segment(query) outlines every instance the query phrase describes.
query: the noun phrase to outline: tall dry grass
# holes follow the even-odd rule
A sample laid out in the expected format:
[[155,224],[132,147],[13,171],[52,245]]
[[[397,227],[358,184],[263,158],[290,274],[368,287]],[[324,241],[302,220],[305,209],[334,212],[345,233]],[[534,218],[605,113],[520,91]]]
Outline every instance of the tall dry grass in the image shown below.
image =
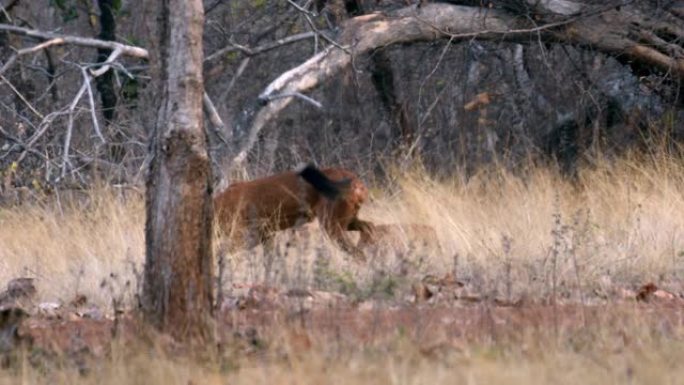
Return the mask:
[[632,286],[652,281],[681,290],[684,277],[684,197],[684,161],[679,158],[659,155],[649,158],[633,156],[611,162],[607,161],[581,171],[576,181],[568,181],[549,168],[532,166],[523,176],[500,170],[485,170],[464,182],[458,179],[444,182],[418,177],[416,172],[398,177],[399,192],[394,197],[377,190],[377,198],[364,215],[385,222],[417,221],[430,224],[437,229],[446,252],[430,259],[435,268],[447,269],[454,264],[461,277],[475,279],[499,294],[510,278],[517,293],[548,291],[554,268],[558,284],[570,290],[597,290],[613,281]]
[[[443,251],[424,254],[393,256],[361,265],[354,263],[328,242],[315,225],[301,230],[280,233],[276,255],[266,259],[260,249],[241,252],[227,256],[228,281],[244,283],[266,281],[287,286],[314,286],[322,271],[336,275],[337,282],[362,285],[377,279],[378,273],[391,275],[407,266],[417,276],[455,271],[459,278],[468,281],[488,293],[513,296],[546,295],[554,286],[567,297],[579,298],[584,293],[595,292],[615,284],[633,287],[651,281],[677,291],[684,275],[684,196],[684,161],[679,158],[660,156],[644,160],[633,157],[601,164],[581,172],[576,183],[570,183],[545,167],[532,167],[522,176],[499,170],[487,170],[468,179],[434,180],[417,171],[396,175],[391,190],[373,185],[371,202],[362,209],[360,217],[380,223],[426,223],[437,229]],[[132,294],[136,287],[135,271],[141,270],[144,257],[144,205],[140,194],[123,194],[99,188],[80,198],[40,205],[30,203],[0,209],[0,283],[18,276],[35,276],[43,300],[68,300],[78,291],[101,303],[109,303],[113,286]],[[103,279],[110,283],[103,288]]]
[[[379,257],[363,266],[350,261],[324,238],[316,226],[280,233],[275,256],[264,256],[260,249],[241,252],[227,257],[226,282],[252,283],[265,281],[279,286],[324,288],[364,296],[388,288],[378,284],[378,277],[419,278],[424,275],[451,272],[482,293],[516,298],[527,296],[544,298],[553,293],[560,299],[589,304],[614,287],[634,288],[650,280],[681,294],[684,277],[684,198],[684,159],[660,156],[644,160],[634,157],[603,163],[581,172],[575,184],[561,179],[553,170],[531,166],[523,176],[500,170],[487,170],[469,179],[435,180],[418,171],[396,173],[390,188],[372,186],[372,201],[362,209],[361,217],[380,223],[426,223],[437,229],[443,251]],[[347,342],[338,335],[317,334],[315,327],[309,330],[305,349],[293,337],[292,324],[274,324],[263,338],[267,342],[250,357],[243,356],[245,349],[205,362],[166,356],[147,347],[125,347],[115,340],[105,358],[88,365],[88,374],[83,376],[82,365],[33,364],[35,357],[25,356],[15,368],[0,372],[0,383],[102,384],[240,384],[279,383],[410,384],[484,383],[567,384],[681,383],[684,373],[684,328],[681,323],[681,310],[669,309],[661,320],[658,309],[629,304],[618,308],[598,308],[593,317],[577,316],[578,322],[558,321],[557,327],[539,323],[533,315],[524,326],[506,324],[484,307],[480,316],[468,318],[474,334],[451,335],[425,323],[421,327],[444,337],[430,342],[420,330],[399,329],[367,343]],[[84,293],[94,302],[106,305],[123,292],[130,302],[137,282],[134,272],[142,268],[144,207],[142,197],[100,189],[78,199],[63,199],[46,204],[28,204],[0,209],[0,285],[16,276],[35,276],[41,299],[67,301],[77,293]],[[464,315],[456,308],[437,323],[458,322]],[[402,290],[389,293],[401,299]]]
[[144,203],[138,194],[123,195],[119,192],[105,189],[98,189],[87,193],[73,195],[68,198],[56,197],[48,203],[28,203],[12,207],[0,208],[0,281],[3,285],[10,279],[22,276],[35,277],[40,299],[46,301],[68,301],[77,294],[86,294],[94,303],[109,304],[113,295],[130,294],[135,287],[135,269],[140,269],[144,256]]

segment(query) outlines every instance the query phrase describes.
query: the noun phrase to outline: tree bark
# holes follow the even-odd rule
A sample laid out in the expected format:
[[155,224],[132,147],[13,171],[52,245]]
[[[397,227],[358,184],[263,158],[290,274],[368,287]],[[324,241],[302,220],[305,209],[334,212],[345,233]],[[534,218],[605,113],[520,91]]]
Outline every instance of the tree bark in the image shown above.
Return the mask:
[[[117,101],[116,91],[114,85],[114,76],[113,69],[110,69],[96,79],[96,86],[101,95],[102,111],[106,123],[111,124],[114,120]],[[99,39],[107,41],[116,41],[116,22],[114,17],[113,0],[99,0],[100,16],[100,30]],[[98,48],[97,59],[97,63],[104,63],[108,58],[112,51],[111,49],[103,48]]]
[[203,6],[201,0],[163,0],[161,4],[159,52],[155,51],[160,78],[157,82],[158,115],[151,142],[153,157],[147,179],[146,206],[146,255],[142,303],[145,316],[153,325],[179,339],[205,341],[213,336],[211,324],[212,300],[212,220],[211,173],[203,124],[202,106],[203,98],[202,62]]

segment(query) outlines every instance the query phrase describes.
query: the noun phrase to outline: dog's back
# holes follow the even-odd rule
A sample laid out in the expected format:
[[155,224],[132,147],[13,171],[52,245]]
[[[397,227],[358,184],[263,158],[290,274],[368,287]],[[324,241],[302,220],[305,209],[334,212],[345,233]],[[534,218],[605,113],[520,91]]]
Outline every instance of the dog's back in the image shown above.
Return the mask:
[[308,212],[321,198],[312,186],[299,178],[295,172],[286,172],[250,181],[234,183],[215,196],[215,211],[220,226],[255,226],[259,227],[270,226],[272,231],[276,231],[294,226],[299,218],[311,216]]

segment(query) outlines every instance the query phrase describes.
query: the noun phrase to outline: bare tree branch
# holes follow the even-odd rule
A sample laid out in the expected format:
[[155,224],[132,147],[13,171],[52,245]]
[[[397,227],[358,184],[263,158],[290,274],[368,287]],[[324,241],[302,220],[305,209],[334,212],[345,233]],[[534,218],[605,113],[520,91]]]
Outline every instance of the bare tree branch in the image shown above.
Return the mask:
[[329,43],[341,49],[346,50],[346,48],[342,45],[328,36],[325,32],[318,29],[312,19],[313,13],[302,7],[298,5],[295,1],[291,0],[287,0],[287,2],[298,10],[304,17],[307,23],[315,35],[313,36],[317,37],[320,36]]
[[91,114],[91,118],[93,123],[94,130],[102,143],[106,143],[105,139],[101,132],[98,121],[96,113],[96,107],[90,82],[91,79],[84,67],[81,68],[84,80],[84,84],[86,88],[88,95],[90,107]]
[[[11,22],[11,18],[9,14],[9,13],[19,2],[19,0],[11,0],[7,5],[1,4],[0,5],[0,11],[6,20]],[[1,17],[0,17],[1,20],[3,18]]]
[[525,0],[529,5],[551,13],[559,15],[568,16],[575,15],[582,11],[583,4],[577,2],[565,0]]
[[68,112],[68,116],[67,133],[65,137],[63,152],[63,159],[61,176],[62,178],[66,175],[67,171],[67,165],[70,164],[69,157],[70,148],[73,131],[74,115],[74,111],[78,103],[85,92],[87,87],[87,82],[84,82],[79,91],[73,100],[69,107]]
[[240,64],[236,73],[233,77],[226,91],[224,91],[218,100],[224,100],[230,89],[232,89],[236,81],[243,73],[251,57],[307,39],[316,37],[316,32],[304,32],[273,41],[256,47],[248,47],[233,42],[227,46],[216,51],[205,58],[204,63],[205,79],[210,79],[223,71],[222,61],[221,59],[226,57],[230,52],[241,52],[246,56]]
[[237,81],[242,75],[246,69],[250,61],[250,57],[246,57],[240,64],[236,72],[231,79],[228,85],[218,98],[219,102],[225,103],[226,100],[230,94],[235,85]]
[[228,143],[223,134],[225,131],[225,125],[217,111],[213,103],[205,91],[203,98],[203,103],[206,115],[211,124],[214,129],[214,133],[221,141],[223,143],[227,145]]
[[[438,3],[431,3],[419,8],[407,7],[387,15],[379,14],[364,15],[347,20],[342,26],[339,44],[351,46],[351,54],[332,45],[298,66],[282,74],[268,85],[258,98],[254,108],[246,108],[235,130],[244,133],[234,162],[243,162],[255,143],[258,134],[263,127],[277,116],[293,99],[288,97],[273,100],[273,95],[296,95],[311,91],[351,64],[354,55],[361,55],[378,48],[394,44],[428,41],[444,38],[459,40],[467,39],[528,40],[531,33],[547,40],[557,41],[586,46],[614,55],[622,55],[655,66],[680,78],[684,78],[684,48],[670,42],[658,41],[652,36],[644,42],[644,35],[637,41],[633,40],[634,25],[637,21],[655,23],[646,18],[635,6],[626,8],[633,1],[626,1],[598,7],[566,0],[526,0],[530,6],[547,14],[548,23],[537,24],[501,9],[490,9],[483,13],[481,8]],[[680,35],[677,24],[670,23],[665,26],[675,37],[675,41],[681,41],[684,35]],[[624,5],[620,10],[615,5]]]
[[315,37],[315,32],[304,32],[273,41],[260,46],[254,47],[252,48],[233,43],[216,51],[204,59],[205,63],[214,61],[227,54],[232,52],[239,51],[249,56],[253,56],[287,45],[311,38]]
[[107,59],[99,69],[90,71],[94,78],[100,76],[105,73],[111,68],[111,64],[122,54],[122,49],[118,48],[113,50]]
[[[505,13],[492,9],[485,18],[478,8],[455,6],[444,4],[429,4],[418,9],[414,8],[403,9],[403,13],[388,16],[377,14],[365,15],[350,19],[344,23],[340,38],[341,44],[350,44],[351,54],[334,46],[329,46],[300,65],[282,74],[267,86],[258,99],[262,102],[269,101],[273,95],[302,93],[312,90],[350,64],[353,56],[363,54],[373,49],[397,43],[432,40],[446,36],[432,25],[436,25],[453,34],[468,34],[471,38],[483,31],[499,31],[499,36],[517,27],[516,21]],[[256,109],[246,117],[244,122],[246,133],[233,160],[238,165],[244,161],[255,143],[261,129],[292,101],[291,97],[275,99]]]
[[29,147],[22,141],[18,138],[10,134],[0,125],[0,135],[13,142],[21,148],[37,156],[43,160],[47,161],[49,159],[45,155],[36,150]]
[[123,44],[111,41],[105,41],[97,39],[72,36],[34,30],[7,24],[0,24],[0,31],[6,31],[15,34],[29,37],[41,40],[56,40],[50,45],[60,45],[65,44],[89,47],[102,48],[115,50],[120,49],[124,55],[139,58],[148,58],[148,51],[143,48]]
[[42,119],[44,118],[42,114],[36,110],[33,106],[24,96],[21,92],[14,87],[8,79],[3,76],[1,72],[0,73],[0,80],[6,84],[20,99],[36,116]]
[[[24,28],[6,24],[0,24],[0,31],[4,31],[41,40],[48,40],[38,45],[20,50],[7,61],[0,70],[0,75],[14,63],[19,56],[35,52],[56,45],[68,44],[89,47],[110,49],[113,51],[99,69],[90,71],[91,75],[95,77],[102,75],[114,65],[119,56],[123,55],[145,59],[149,58],[149,52],[144,48],[122,44],[118,42],[64,35]],[[225,127],[219,116],[216,114],[208,118],[217,130]],[[205,111],[215,112],[215,108],[208,95],[204,94]],[[92,91],[87,80],[84,88],[82,87],[75,101],[80,100],[80,96],[87,90],[92,103]],[[101,133],[93,109],[93,117],[94,127],[99,138],[104,142],[104,138]],[[306,36],[294,36],[292,40],[281,39],[283,45],[306,38]],[[41,119],[45,120],[43,116],[28,104],[27,104]],[[277,43],[274,47],[266,46],[259,50],[268,50],[278,46]],[[74,106],[69,109],[70,119]],[[65,150],[69,146],[65,144]]]
[[63,39],[55,38],[44,42],[35,46],[22,49],[18,51],[12,56],[7,61],[0,69],[0,74],[3,74],[18,58],[20,56],[39,51],[45,49],[54,45],[58,45],[63,44]]
[[299,98],[304,101],[311,104],[317,108],[322,110],[323,104],[310,97],[298,92],[293,93],[285,93],[281,94],[273,95],[266,97],[265,101],[270,102],[270,101],[282,98],[288,98],[292,97]]

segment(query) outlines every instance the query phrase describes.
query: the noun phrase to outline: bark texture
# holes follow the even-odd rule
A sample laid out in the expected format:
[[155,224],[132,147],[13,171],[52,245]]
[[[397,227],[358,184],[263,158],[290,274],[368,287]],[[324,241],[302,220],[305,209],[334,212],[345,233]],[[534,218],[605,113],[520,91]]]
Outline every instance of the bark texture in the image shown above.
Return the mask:
[[157,84],[158,115],[152,138],[153,158],[147,179],[146,255],[143,294],[143,307],[147,319],[161,330],[181,339],[196,339],[205,340],[212,337],[210,317],[212,306],[212,251],[211,246],[212,224],[211,175],[203,124],[203,93],[202,60],[203,6],[201,0],[166,0],[161,3],[160,40],[158,58],[160,79]]
[[[117,101],[116,91],[114,85],[114,77],[113,70],[111,69],[95,79],[97,88],[101,96],[102,108],[103,115],[107,124],[113,123],[115,116],[115,112]],[[99,39],[107,41],[116,41],[116,24],[113,9],[113,0],[99,0],[100,14],[100,29]],[[97,62],[101,63],[105,62],[111,53],[111,49],[99,48],[97,55]]]

